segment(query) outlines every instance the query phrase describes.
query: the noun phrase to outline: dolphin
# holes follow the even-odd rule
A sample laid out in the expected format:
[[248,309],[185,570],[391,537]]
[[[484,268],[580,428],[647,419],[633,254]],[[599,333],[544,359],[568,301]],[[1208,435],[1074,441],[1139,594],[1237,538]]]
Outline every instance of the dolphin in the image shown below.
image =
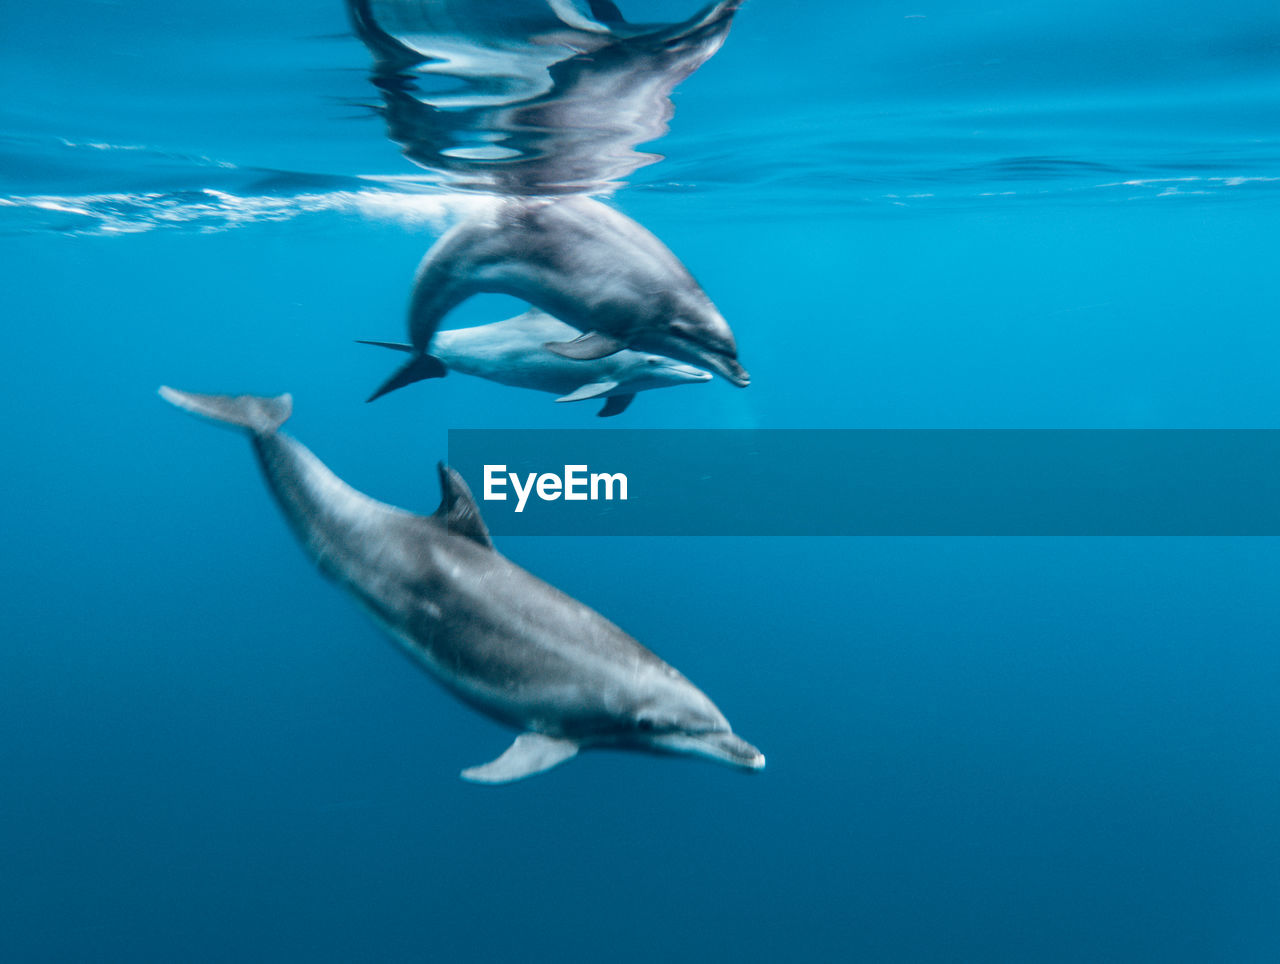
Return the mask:
[[162,386],[160,396],[179,408],[247,431],[271,491],[307,555],[325,575],[349,591],[414,661],[465,703],[520,733],[497,760],[461,771],[464,779],[480,783],[507,783],[550,769],[588,748],[609,747],[700,756],[747,770],[761,770],[765,761],[761,752],[734,734],[721,710],[683,675],[595,611],[525,571],[497,552],[466,484],[456,472],[440,462],[441,505],[432,516],[421,516],[376,501],[345,484],[304,446],[278,431],[293,411],[290,394],[273,398],[192,394]]
[[603,358],[628,348],[655,353],[712,369],[740,388],[749,384],[749,375],[738,362],[736,344],[728,324],[686,268],[661,241],[629,217],[587,196],[558,198],[496,198],[489,209],[466,218],[448,230],[427,253],[417,271],[409,311],[409,336],[415,355],[382,386],[379,395],[422,377],[423,360],[445,314],[476,293],[489,292],[512,295],[562,320],[584,334],[570,341],[547,341],[546,348],[566,358],[585,361]]
[[[566,324],[535,308],[516,317],[480,326],[436,332],[430,343],[429,351],[409,374],[423,378],[440,377],[450,369],[504,384],[543,391],[562,396],[556,401],[565,402],[605,397],[606,401],[597,415],[605,417],[621,414],[634,399],[636,392],[684,384],[706,382],[713,377],[707,372],[665,357],[628,350],[595,361],[571,361],[545,348],[545,343],[575,338],[578,333]],[[364,341],[360,342],[412,353],[412,346],[394,343]],[[371,401],[392,389],[384,386],[367,400]],[[410,383],[402,378],[394,388]]]

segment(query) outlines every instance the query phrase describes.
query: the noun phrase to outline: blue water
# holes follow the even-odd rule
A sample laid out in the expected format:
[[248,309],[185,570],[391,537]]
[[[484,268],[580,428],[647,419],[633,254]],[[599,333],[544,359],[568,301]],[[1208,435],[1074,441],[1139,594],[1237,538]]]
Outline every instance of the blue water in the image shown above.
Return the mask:
[[[752,380],[646,393],[620,418],[459,375],[363,405],[389,361],[353,338],[399,339],[415,264],[468,200],[403,158],[377,111],[368,50],[351,34],[342,3],[53,3],[6,11],[0,120],[0,316],[7,321],[0,429],[5,635],[0,660],[0,959],[19,961],[686,961],[1275,961],[1280,955],[1280,542],[1263,538],[503,539],[501,552],[615,620],[698,683],[770,761],[758,777],[686,760],[598,752],[504,789],[463,784],[456,771],[495,758],[511,734],[454,701],[395,652],[355,606],[306,563],[266,492],[244,441],[177,415],[154,388],[295,394],[291,431],[362,492],[430,512],[448,427],[1280,428],[1280,14],[1273,3],[814,2],[745,4],[720,52],[675,91],[670,134],[640,148],[666,159],[634,168],[610,200],[676,251],[732,324]],[[453,313],[458,325],[504,317],[510,300],[485,295]],[[692,3],[620,3],[632,20],[681,19]],[[823,480],[796,479],[790,500]]]

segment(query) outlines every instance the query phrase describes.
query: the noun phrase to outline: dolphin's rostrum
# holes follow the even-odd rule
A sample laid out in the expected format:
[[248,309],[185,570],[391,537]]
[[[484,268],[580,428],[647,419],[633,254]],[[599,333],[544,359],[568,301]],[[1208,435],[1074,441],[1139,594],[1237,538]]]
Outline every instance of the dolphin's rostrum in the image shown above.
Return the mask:
[[177,407],[248,431],[271,491],[306,552],[322,572],[351,592],[406,653],[464,702],[521,733],[497,760],[462,771],[464,779],[485,783],[509,782],[546,770],[591,747],[612,747],[694,754],[754,771],[764,767],[764,755],[734,734],[721,711],[683,675],[596,612],[513,564],[494,549],[472,496],[458,473],[440,464],[442,502],[434,515],[421,516],[375,501],[342,482],[305,447],[277,431],[293,410],[291,397],[197,395],[163,387],[160,395]]

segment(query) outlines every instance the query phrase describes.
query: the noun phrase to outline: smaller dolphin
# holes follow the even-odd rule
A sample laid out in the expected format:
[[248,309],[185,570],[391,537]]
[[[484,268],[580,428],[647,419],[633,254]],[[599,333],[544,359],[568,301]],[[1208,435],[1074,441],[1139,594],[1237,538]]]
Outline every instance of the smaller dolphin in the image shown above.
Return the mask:
[[431,247],[418,267],[409,309],[409,336],[415,355],[384,384],[384,391],[398,387],[425,355],[447,312],[478,292],[508,294],[551,314],[583,334],[571,340],[546,342],[546,349],[572,360],[597,360],[630,348],[662,355],[709,368],[740,388],[749,385],[749,375],[737,359],[736,341],[727,322],[685,266],[658,238],[627,216],[590,197],[574,196],[562,198],[498,198],[489,208],[454,225]]
[[[546,348],[545,343],[571,340],[579,335],[575,329],[536,308],[516,317],[476,327],[438,331],[432,339],[428,354],[422,355],[393,383],[384,384],[368,401],[418,380],[443,376],[449,369],[507,385],[559,394],[558,403],[605,397],[599,417],[618,415],[632,402],[637,392],[677,385],[706,382],[713,377],[707,372],[662,356],[626,350],[597,360],[572,361]],[[412,353],[411,345],[382,342],[364,341],[359,342]]]
[[496,760],[462,771],[463,778],[478,783],[505,783],[547,770],[590,748],[605,747],[696,755],[748,771],[765,767],[764,754],[734,733],[721,711],[687,678],[598,613],[510,562],[496,550],[463,478],[442,463],[439,467],[442,501],[433,516],[420,516],[371,499],[343,482],[307,449],[278,430],[292,412],[291,395],[273,397],[199,395],[162,387],[161,397],[180,408],[248,433],[267,484],[307,555],[325,575],[348,591],[415,662],[463,702],[520,733]]

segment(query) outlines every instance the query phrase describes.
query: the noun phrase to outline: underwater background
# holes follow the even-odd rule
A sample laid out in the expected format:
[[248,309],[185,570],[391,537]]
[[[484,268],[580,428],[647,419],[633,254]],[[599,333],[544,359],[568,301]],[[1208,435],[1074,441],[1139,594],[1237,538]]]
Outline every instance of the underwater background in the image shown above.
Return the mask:
[[[307,564],[266,491],[244,439],[181,418],[154,395],[160,383],[205,392],[294,393],[290,431],[361,492],[422,512],[433,510],[448,428],[1280,428],[1280,9],[1262,0],[1211,8],[1191,2],[746,2],[721,50],[675,91],[671,130],[609,200],[677,253],[733,326],[751,387],[714,383],[645,394],[619,419],[459,374],[364,405],[390,363],[355,338],[400,340],[414,266],[469,197],[423,177],[387,136],[362,46],[340,2],[54,2],[8,9],[0,48],[0,256],[7,365],[0,381],[5,639],[0,649],[0,959],[18,961],[440,960],[1275,961],[1280,954],[1280,542],[1273,538],[502,538],[497,549],[624,627],[695,681],[770,761],[756,777],[688,760],[592,752],[552,773],[492,790],[458,781],[457,770],[494,758],[511,735],[452,699],[395,651],[355,605]],[[514,315],[512,299],[483,295],[450,315],[450,327]],[[682,19],[693,3],[620,3],[631,20]],[[804,499],[809,479],[777,499]]]

